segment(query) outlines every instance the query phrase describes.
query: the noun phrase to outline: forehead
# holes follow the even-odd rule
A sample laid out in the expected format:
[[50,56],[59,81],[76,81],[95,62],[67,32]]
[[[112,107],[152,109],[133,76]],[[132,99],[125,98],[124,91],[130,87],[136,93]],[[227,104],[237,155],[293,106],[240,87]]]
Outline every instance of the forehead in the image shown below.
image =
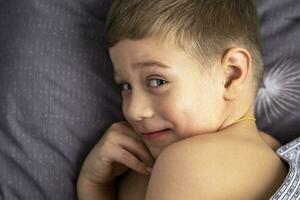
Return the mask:
[[[132,68],[146,68],[157,67],[167,69],[172,67],[168,65],[159,61],[155,60],[146,60],[141,62],[135,63],[132,64]],[[117,78],[118,76],[117,72],[114,69],[114,77]]]
[[166,68],[183,67],[187,67],[193,65],[199,65],[196,59],[188,54],[182,49],[177,47],[171,43],[167,42],[162,42],[153,38],[146,38],[148,39],[136,40],[131,40],[127,39],[119,41],[116,45],[109,49],[110,58],[111,58],[116,76],[117,76],[128,69],[128,66],[131,70],[146,68],[153,68],[151,67]]

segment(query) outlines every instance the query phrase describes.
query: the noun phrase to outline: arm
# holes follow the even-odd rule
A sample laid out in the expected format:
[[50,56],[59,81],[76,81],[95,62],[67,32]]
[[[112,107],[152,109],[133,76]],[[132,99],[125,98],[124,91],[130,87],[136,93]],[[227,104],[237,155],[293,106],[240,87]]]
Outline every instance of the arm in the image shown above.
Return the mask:
[[95,199],[102,200],[100,199],[111,200],[115,200],[117,199],[116,196],[115,186],[112,184],[103,186],[95,184],[94,183],[83,180],[79,180],[77,184],[78,198],[78,199],[93,200],[97,200]]
[[149,180],[150,177],[136,172],[134,170],[130,170],[125,176],[123,176],[118,185],[118,189],[117,193],[118,195],[117,199],[120,200],[140,200],[145,199],[145,195],[147,190],[147,187]]
[[[79,199],[96,200],[134,200],[140,200],[145,199],[145,197],[147,186],[149,180],[149,176],[141,174],[133,170],[129,170],[129,171],[116,179],[115,182],[109,185],[103,186],[86,181],[79,181],[78,185],[78,195]],[[81,184],[87,184],[81,186],[79,186]]]
[[92,150],[85,159],[81,169],[77,183],[78,200],[113,200],[117,199],[116,183],[117,183],[120,176],[125,174],[128,170],[132,169],[140,173],[148,175],[147,166],[151,166],[153,161],[152,156],[141,140],[130,126],[125,122],[120,122],[112,125],[106,132],[97,144],[93,148]]
[[245,142],[208,137],[204,136],[200,138],[195,137],[180,141],[169,146],[164,149],[156,160],[149,183],[145,200],[180,200],[184,199],[195,200],[203,199],[226,200],[238,199],[251,200],[255,200],[268,199],[273,192],[282,182],[281,176],[283,170],[280,160],[272,153],[264,147],[254,145],[250,142]]

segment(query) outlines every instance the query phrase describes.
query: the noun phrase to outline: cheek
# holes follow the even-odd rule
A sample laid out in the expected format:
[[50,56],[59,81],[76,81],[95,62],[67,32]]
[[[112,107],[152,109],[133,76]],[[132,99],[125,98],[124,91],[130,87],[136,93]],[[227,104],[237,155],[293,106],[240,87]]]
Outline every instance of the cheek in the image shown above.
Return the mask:
[[122,101],[122,112],[127,121],[128,121],[127,112],[128,114],[128,103],[130,102],[125,99],[127,98],[123,98]]
[[178,136],[182,138],[187,136],[181,134],[185,131],[188,135],[187,131],[188,131],[194,127],[191,127],[195,113],[196,113],[195,108],[191,99],[184,97],[180,98],[182,97],[174,95],[170,96],[163,101],[159,103],[157,103],[159,112],[161,117],[165,120],[171,123],[173,127],[177,132]]
[[215,104],[216,102],[215,96],[211,95],[210,94],[211,98],[207,98],[209,94],[205,95],[197,95],[190,90],[190,93],[174,97],[167,100],[159,104],[160,114],[164,119],[172,123],[177,132],[179,138],[185,138],[191,136],[209,132],[216,130],[217,121],[218,109]]

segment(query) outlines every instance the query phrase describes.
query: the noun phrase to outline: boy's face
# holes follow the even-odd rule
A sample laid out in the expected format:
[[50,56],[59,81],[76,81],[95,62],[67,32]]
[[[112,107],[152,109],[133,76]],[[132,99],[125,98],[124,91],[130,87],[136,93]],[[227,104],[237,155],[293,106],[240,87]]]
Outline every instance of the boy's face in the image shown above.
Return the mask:
[[[162,149],[168,145],[185,138],[195,135],[217,131],[224,119],[223,108],[224,110],[223,89],[223,78],[217,66],[211,75],[203,72],[200,67],[213,67],[211,66],[200,66],[196,59],[190,56],[180,49],[167,42],[163,43],[159,43],[155,38],[151,37],[143,40],[122,40],[108,50],[114,67],[116,83],[121,84],[123,102],[122,107],[125,118],[141,137],[154,157],[156,158]],[[144,135],[146,133],[159,131],[169,129],[158,134]]]

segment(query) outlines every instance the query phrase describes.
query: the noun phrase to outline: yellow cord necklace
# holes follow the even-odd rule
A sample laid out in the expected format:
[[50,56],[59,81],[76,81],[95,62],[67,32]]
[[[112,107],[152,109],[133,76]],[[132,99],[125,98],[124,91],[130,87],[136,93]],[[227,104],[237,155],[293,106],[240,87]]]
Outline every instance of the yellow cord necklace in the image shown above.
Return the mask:
[[252,116],[248,117],[250,116],[246,117],[248,116],[244,117],[243,117],[236,121],[234,124],[244,121],[249,120],[256,121],[256,118],[254,117],[250,117]]

